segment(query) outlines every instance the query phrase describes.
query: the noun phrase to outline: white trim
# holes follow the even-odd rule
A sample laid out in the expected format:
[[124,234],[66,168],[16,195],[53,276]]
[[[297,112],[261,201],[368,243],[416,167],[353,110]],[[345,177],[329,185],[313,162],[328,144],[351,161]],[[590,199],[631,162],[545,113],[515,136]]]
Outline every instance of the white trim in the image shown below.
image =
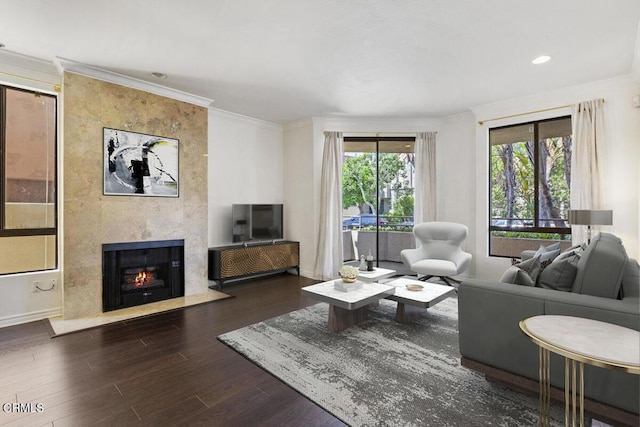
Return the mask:
[[51,62],[9,51],[3,50],[0,51],[0,83],[24,89],[37,91],[54,95],[59,95],[55,88],[61,86],[61,78],[57,71]]
[[57,307],[57,308],[42,310],[16,315],[8,316],[0,318],[0,328],[21,324],[49,318],[53,317],[57,317],[62,315],[62,307]]
[[211,99],[203,97],[167,87],[161,85],[125,75],[56,56],[54,63],[61,75],[65,72],[71,72],[93,78],[147,92],[199,106],[209,108],[215,102]]

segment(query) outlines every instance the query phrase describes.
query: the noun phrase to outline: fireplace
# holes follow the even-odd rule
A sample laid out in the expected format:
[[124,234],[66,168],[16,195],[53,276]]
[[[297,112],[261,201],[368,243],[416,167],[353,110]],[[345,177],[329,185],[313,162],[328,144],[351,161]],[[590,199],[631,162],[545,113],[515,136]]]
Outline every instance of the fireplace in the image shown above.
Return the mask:
[[136,242],[103,244],[103,312],[184,296],[184,240],[166,240],[162,241]]

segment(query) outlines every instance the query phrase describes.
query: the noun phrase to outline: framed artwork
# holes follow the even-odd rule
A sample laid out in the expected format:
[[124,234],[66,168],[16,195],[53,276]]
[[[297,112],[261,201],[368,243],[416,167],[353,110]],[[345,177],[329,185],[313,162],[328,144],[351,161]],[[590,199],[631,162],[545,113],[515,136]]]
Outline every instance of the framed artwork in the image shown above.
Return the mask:
[[104,195],[128,195],[166,197],[179,197],[179,141],[175,139],[108,128],[103,128],[104,163]]

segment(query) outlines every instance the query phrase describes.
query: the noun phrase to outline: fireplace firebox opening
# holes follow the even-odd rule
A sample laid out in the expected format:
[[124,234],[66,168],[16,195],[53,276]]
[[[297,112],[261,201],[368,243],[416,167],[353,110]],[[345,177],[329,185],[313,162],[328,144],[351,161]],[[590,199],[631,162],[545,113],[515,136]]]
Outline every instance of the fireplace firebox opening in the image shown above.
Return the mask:
[[163,241],[135,242],[103,244],[103,312],[184,296],[184,240],[165,240]]

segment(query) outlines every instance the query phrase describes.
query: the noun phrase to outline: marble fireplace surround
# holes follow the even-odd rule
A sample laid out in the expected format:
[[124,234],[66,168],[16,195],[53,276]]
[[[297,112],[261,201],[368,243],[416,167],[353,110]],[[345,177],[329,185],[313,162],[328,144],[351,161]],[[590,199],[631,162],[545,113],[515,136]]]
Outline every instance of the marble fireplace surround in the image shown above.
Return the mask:
[[[207,139],[208,114],[206,108],[139,90],[65,71],[63,89],[63,145],[62,149],[63,201],[63,250],[61,259],[63,268],[63,320],[88,318],[102,315],[102,243],[110,243],[185,239],[185,298],[209,294],[207,275]],[[105,127],[179,139],[179,198],[171,198],[103,195],[103,156],[102,135]]]

